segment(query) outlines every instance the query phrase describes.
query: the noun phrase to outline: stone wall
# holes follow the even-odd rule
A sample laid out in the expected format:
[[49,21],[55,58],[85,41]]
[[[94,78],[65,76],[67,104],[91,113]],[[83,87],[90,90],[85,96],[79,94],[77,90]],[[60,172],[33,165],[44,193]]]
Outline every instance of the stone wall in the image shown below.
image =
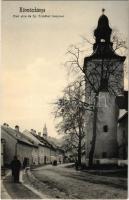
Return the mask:
[[[108,92],[104,92],[99,95],[104,95],[106,100],[105,102],[105,106],[102,106],[102,108],[99,104],[97,115],[97,120],[96,135],[96,139],[95,152],[94,157],[97,158],[116,158],[118,154],[117,141],[117,121],[118,111],[115,102],[115,97],[110,95]],[[94,121],[90,120],[91,117],[89,116],[89,121],[86,133],[86,157],[88,157],[91,146],[93,130],[93,122]]]

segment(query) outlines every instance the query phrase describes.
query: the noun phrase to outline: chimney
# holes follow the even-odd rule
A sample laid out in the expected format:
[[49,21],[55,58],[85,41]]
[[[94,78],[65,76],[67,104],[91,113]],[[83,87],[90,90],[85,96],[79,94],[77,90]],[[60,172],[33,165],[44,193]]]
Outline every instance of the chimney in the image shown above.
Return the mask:
[[6,123],[3,123],[3,125],[6,129],[7,128],[10,126]]
[[19,131],[19,126],[17,125],[16,124],[15,129],[18,133]]
[[33,134],[36,134],[36,130],[32,129],[29,131]]
[[31,129],[30,132],[33,133],[33,129]]
[[46,140],[47,139],[47,135],[45,134],[43,134],[43,136]]
[[38,135],[41,136],[41,132],[38,132]]

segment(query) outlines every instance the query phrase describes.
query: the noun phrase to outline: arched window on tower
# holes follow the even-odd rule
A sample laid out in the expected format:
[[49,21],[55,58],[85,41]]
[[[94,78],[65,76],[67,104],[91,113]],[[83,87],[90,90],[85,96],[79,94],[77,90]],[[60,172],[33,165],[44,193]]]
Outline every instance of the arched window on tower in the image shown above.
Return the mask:
[[108,132],[108,126],[106,125],[103,126],[103,131],[106,132]]

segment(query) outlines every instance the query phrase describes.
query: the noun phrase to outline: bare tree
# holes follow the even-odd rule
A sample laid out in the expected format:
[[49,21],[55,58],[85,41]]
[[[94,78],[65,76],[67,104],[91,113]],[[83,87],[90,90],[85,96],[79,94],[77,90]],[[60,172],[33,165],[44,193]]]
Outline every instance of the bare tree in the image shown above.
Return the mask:
[[57,100],[55,109],[55,117],[61,119],[57,126],[58,131],[59,133],[63,133],[67,135],[65,143],[65,149],[73,151],[77,156],[79,166],[80,164],[81,166],[81,161],[82,151],[85,147],[84,139],[85,133],[84,129],[85,121],[85,111],[84,107],[87,107],[87,104],[85,102],[85,89],[83,84],[83,80],[79,81],[77,81],[71,84],[66,88],[65,88],[63,97]]

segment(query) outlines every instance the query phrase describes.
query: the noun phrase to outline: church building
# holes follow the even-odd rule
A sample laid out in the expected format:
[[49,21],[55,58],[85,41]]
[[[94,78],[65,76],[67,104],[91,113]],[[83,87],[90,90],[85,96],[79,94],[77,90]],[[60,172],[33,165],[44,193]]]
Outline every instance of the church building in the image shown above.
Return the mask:
[[124,79],[123,64],[125,57],[117,54],[113,48],[113,43],[111,42],[111,38],[112,30],[109,25],[109,21],[107,16],[104,13],[105,10],[103,8],[103,12],[98,21],[97,27],[94,31],[95,42],[93,45],[93,51],[92,55],[84,58],[84,68],[83,68],[85,75],[86,79],[86,102],[89,98],[87,95],[89,93],[93,100],[94,98],[94,102],[89,102],[92,104],[94,103],[94,110],[91,112],[86,112],[86,119],[88,122],[88,126],[86,129],[86,159],[88,160],[90,152],[94,154],[94,161],[100,162],[100,160],[109,159],[114,159],[118,157],[117,134],[117,126],[119,111],[118,107],[116,103],[116,96],[122,94],[124,89]]

